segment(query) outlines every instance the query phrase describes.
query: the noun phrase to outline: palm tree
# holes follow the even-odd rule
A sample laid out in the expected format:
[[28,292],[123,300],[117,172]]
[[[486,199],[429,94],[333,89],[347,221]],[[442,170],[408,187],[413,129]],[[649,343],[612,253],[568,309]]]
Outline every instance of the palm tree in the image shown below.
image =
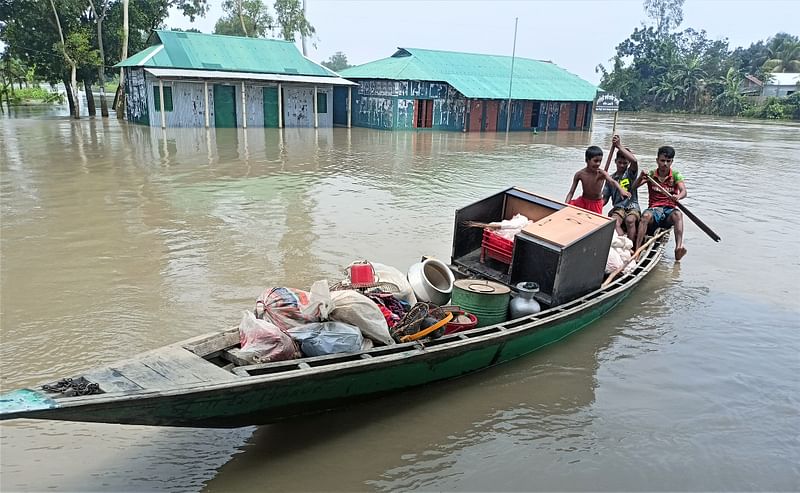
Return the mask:
[[794,36],[788,35],[784,33],[780,33],[771,40],[768,46],[769,59],[763,65],[764,72],[800,72],[800,39]]
[[722,92],[715,97],[713,101],[714,105],[719,113],[726,116],[733,116],[737,115],[743,110],[747,103],[746,97],[741,94],[741,84],[743,77],[731,66],[725,76],[721,78]]

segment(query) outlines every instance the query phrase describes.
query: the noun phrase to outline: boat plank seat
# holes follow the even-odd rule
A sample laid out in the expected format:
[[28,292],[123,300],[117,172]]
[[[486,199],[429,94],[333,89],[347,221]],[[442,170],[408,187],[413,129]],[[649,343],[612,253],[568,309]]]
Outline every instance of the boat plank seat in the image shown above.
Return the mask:
[[[149,389],[170,388],[176,385],[183,385],[233,380],[237,378],[233,373],[218,367],[184,348],[171,346],[144,354],[140,359],[128,360],[111,367],[111,371],[118,374],[142,388]],[[101,390],[105,381],[101,380]]]
[[131,380],[117,370],[109,368],[98,368],[82,375],[91,382],[98,383],[102,392],[134,392],[142,390],[142,386]]

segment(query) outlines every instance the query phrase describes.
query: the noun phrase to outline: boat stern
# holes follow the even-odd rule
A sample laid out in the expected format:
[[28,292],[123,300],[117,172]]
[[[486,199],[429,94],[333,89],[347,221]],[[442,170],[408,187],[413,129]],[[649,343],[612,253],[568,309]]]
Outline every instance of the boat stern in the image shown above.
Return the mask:
[[35,414],[39,411],[43,411],[56,408],[59,406],[57,402],[41,392],[29,389],[21,389],[1,394],[0,395],[0,420],[3,420],[28,417],[29,414]]

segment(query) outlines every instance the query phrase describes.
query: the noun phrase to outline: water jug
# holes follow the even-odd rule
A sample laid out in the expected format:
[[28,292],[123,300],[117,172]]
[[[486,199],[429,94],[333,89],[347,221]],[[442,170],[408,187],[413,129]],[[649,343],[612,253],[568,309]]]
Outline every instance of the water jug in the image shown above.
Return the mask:
[[537,313],[542,309],[539,304],[534,298],[534,294],[539,291],[539,287],[537,283],[533,282],[521,282],[516,285],[518,293],[511,301],[509,308],[510,319],[514,319]]

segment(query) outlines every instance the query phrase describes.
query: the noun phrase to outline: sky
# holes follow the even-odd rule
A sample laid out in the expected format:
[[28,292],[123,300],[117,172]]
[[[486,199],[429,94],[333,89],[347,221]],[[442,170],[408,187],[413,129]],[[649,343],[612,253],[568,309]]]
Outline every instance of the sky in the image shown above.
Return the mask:
[[[315,39],[307,42],[307,56],[317,62],[325,61],[337,51],[343,52],[352,66],[391,56],[398,47],[418,48],[504,55],[511,55],[514,48],[514,23],[518,17],[516,56],[551,61],[590,82],[598,85],[601,75],[595,71],[598,64],[609,66],[617,45],[647,20],[641,0],[526,0],[509,1],[460,0],[306,0],[307,17],[317,32]],[[684,19],[680,29],[705,30],[711,39],[729,39],[730,47],[745,46],[783,31],[796,35],[800,34],[798,19],[798,0],[685,0]],[[192,23],[175,10],[165,22],[168,27],[193,28],[212,34],[216,20],[222,16],[221,0],[208,0],[210,12]]]

